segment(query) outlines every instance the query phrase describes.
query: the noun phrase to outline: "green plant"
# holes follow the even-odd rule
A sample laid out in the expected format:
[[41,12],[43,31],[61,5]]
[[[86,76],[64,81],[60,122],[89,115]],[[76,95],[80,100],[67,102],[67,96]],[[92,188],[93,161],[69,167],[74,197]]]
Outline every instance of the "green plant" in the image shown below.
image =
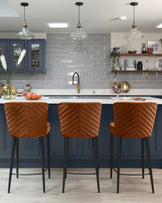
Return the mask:
[[114,47],[110,55],[111,59],[111,67],[112,71],[116,70],[119,66],[120,62],[119,64],[120,52],[120,48],[118,47]]

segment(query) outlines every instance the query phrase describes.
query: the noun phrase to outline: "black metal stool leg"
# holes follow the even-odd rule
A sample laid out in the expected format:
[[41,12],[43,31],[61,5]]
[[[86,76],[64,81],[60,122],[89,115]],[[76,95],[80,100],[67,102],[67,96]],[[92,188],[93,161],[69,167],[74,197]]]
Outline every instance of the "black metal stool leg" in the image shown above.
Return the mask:
[[48,166],[48,177],[50,180],[50,154],[49,141],[49,134],[47,134],[46,139],[47,143],[46,141],[47,145],[47,157],[48,161],[47,166],[48,164],[47,168]]
[[149,142],[149,138],[145,138],[146,149],[148,162],[148,166],[150,177],[152,192],[153,194],[154,192],[154,188],[153,177],[152,173],[151,158],[150,151]]
[[45,192],[45,181],[44,168],[44,150],[43,141],[43,137],[40,137],[40,142],[41,152],[41,156],[42,170],[42,175],[43,189],[44,194]]
[[141,138],[141,148],[142,162],[142,179],[144,179],[144,138]]
[[12,176],[13,163],[14,159],[15,149],[16,143],[16,139],[14,136],[12,139],[12,148],[11,153],[10,168],[9,176],[8,189],[8,193],[10,193],[11,182]]
[[97,183],[98,193],[100,193],[100,189],[99,178],[99,165],[98,150],[98,137],[93,137],[95,138],[92,138],[94,153],[95,165],[96,173],[96,177]]
[[68,148],[69,138],[68,137],[64,137],[64,163],[63,176],[63,180],[62,193],[64,193],[65,187],[65,180],[67,176],[67,167],[68,153]]
[[118,157],[117,170],[117,193],[119,193],[119,189],[120,177],[120,164],[121,150],[122,138],[120,137],[118,137]]
[[16,138],[16,164],[17,162],[16,169],[16,176],[18,179],[19,173],[19,138]]
[[111,139],[110,137],[111,142],[110,140],[111,147],[110,145],[111,152],[110,165],[110,178],[112,178],[113,162],[113,154],[114,140],[114,136],[111,132]]
[[[67,145],[67,152],[68,154],[69,147],[69,137],[67,141],[68,142]],[[66,169],[65,178],[67,178],[67,167]],[[67,156],[67,161],[68,159],[68,155]]]

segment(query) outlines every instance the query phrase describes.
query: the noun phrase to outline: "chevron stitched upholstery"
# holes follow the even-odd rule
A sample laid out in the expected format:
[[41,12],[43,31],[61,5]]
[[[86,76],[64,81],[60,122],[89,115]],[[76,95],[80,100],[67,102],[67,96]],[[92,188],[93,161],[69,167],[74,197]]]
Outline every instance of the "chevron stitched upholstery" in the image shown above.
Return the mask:
[[63,102],[58,104],[59,115],[61,128],[62,136],[66,137],[77,138],[90,138],[98,136],[100,123],[101,111],[102,105],[99,103],[95,102],[81,103],[67,102]]
[[46,136],[50,129],[50,123],[47,123],[48,111],[48,104],[43,102],[9,102],[4,104],[5,108],[6,117],[10,136],[21,138],[28,138],[41,137]]
[[152,134],[157,108],[157,104],[152,102],[116,102],[118,103],[114,103],[113,107],[114,117],[114,123],[110,123],[110,124],[109,128],[112,133],[119,137],[134,138],[139,138],[150,137]]

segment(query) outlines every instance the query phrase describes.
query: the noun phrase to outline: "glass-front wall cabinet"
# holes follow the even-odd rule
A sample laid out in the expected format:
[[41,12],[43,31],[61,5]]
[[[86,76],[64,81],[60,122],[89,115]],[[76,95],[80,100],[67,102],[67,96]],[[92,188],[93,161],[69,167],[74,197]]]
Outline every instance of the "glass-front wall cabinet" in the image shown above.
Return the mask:
[[[9,70],[16,70],[16,72],[20,72],[45,73],[46,71],[46,40],[44,39],[24,40],[10,39],[0,39],[0,55],[4,54],[7,62],[7,65]],[[26,54],[23,60],[19,66],[17,68],[17,65],[18,59],[23,49],[26,49]],[[0,63],[0,71],[3,71],[1,61]]]

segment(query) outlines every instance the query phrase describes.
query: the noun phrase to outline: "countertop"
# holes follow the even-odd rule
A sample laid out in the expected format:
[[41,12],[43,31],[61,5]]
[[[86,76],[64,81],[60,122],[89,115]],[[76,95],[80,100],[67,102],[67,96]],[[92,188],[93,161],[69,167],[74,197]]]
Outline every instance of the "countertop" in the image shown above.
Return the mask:
[[[112,104],[115,102],[140,102],[135,100],[131,97],[118,97],[120,98],[114,97],[107,97],[99,96],[101,97],[83,96],[78,97],[76,96],[55,96],[47,97],[45,96],[38,100],[26,100],[26,99],[22,97],[18,97],[14,100],[5,100],[1,98],[0,101],[1,104],[8,102],[46,102],[49,104],[57,104],[61,102],[99,102],[103,104]],[[141,97],[144,99],[141,102],[156,102],[158,104],[162,104],[162,99],[155,98],[151,97]]]
[[[31,89],[31,91],[37,93],[41,93],[42,95],[91,95],[95,96],[99,95],[112,96],[114,95],[114,91],[113,93],[112,89],[81,89],[79,94],[77,92],[77,88],[73,88],[75,89]],[[162,89],[134,89],[132,87],[128,93],[121,93],[121,95],[126,96],[135,96],[139,95],[144,96],[162,96]],[[19,89],[18,92],[21,92],[22,90],[23,89]]]

